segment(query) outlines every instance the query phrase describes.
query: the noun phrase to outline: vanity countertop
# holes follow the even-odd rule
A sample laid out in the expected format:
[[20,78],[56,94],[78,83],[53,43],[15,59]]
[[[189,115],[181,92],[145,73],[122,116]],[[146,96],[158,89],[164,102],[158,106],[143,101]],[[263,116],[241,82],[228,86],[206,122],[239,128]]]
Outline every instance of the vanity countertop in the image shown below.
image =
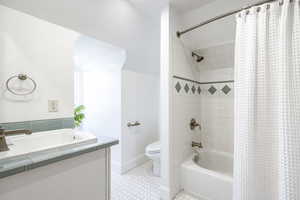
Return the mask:
[[9,176],[26,171],[30,170],[63,160],[82,155],[83,154],[103,149],[108,148],[119,143],[119,141],[115,139],[104,137],[100,137],[96,143],[90,144],[85,145],[77,147],[73,147],[68,149],[56,149],[52,151],[37,153],[30,155],[9,159],[6,159],[0,162],[0,178],[3,178]]

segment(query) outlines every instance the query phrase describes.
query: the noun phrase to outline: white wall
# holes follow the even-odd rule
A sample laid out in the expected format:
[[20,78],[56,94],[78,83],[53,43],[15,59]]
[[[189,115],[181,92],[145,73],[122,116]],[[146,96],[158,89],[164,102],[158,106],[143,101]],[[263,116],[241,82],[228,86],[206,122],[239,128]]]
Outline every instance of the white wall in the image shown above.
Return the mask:
[[121,104],[122,102],[121,89],[122,68],[126,60],[126,53],[124,49],[112,45],[86,36],[80,36],[75,44],[74,53],[76,74],[75,85],[75,101],[77,105],[81,104],[85,106],[86,108],[84,112],[86,117],[81,128],[90,131],[100,138],[100,136],[112,137],[120,140],[120,145],[112,146],[112,156],[111,158],[113,165],[121,165],[121,147],[122,143],[121,136],[122,131],[121,128]]
[[[198,122],[200,119],[200,101],[199,96],[196,92],[194,95],[191,91],[192,84],[188,82],[184,81],[180,81],[182,88],[180,93],[176,93],[175,86],[178,81],[177,79],[173,78],[173,85],[172,89],[173,99],[173,120],[172,118],[173,123],[172,127],[173,127],[172,133],[173,141],[172,146],[174,178],[173,185],[174,188],[177,193],[181,189],[180,182],[180,166],[183,161],[187,159],[192,152],[191,143],[198,136],[200,136],[200,132],[197,130],[191,131],[189,127],[190,119],[195,118]],[[176,30],[180,29],[182,25],[179,17],[175,10],[172,10],[173,14],[171,20],[173,20],[172,32],[170,34],[171,40],[173,44],[172,52],[173,56],[172,59],[173,75],[179,76],[197,81],[199,78],[199,72],[196,66],[196,64],[193,60],[191,55],[191,51],[181,40],[177,38],[176,34]],[[190,89],[187,94],[183,88],[187,83]]]
[[98,137],[102,136],[114,138],[120,140],[120,144],[113,147],[111,151],[112,155],[111,159],[113,164],[119,165],[121,162],[121,154],[120,150],[122,144],[121,137],[121,71],[107,71],[104,69],[99,69],[95,71],[83,72],[83,100],[82,104],[86,107],[85,113],[86,117],[83,124],[83,129],[91,131],[93,133]]
[[[0,59],[0,82],[1,86],[0,111],[0,122],[12,122],[32,120],[71,117],[73,116],[73,45],[79,34],[61,27],[36,18],[26,14],[1,6],[0,7],[0,46],[1,50]],[[5,82],[10,76],[25,72],[37,82],[37,89],[34,95],[24,97],[16,97],[7,92],[5,86]],[[48,100],[59,100],[59,112],[55,113],[48,113]]]
[[77,72],[81,79],[78,85],[82,90],[78,93],[82,95],[78,103],[84,105],[86,109],[84,111],[86,117],[83,124],[81,128],[89,131],[96,135],[100,140],[102,136],[103,137],[109,137],[114,138],[119,140],[119,145],[113,146],[111,152],[111,160],[113,167],[117,166],[121,166],[121,147],[122,143],[121,136],[122,131],[121,128],[121,70],[110,71],[103,69],[99,65],[99,69],[93,71],[81,72]]
[[160,40],[159,35],[159,25],[144,15],[141,11],[137,10],[133,4],[127,0],[92,0],[88,1],[84,0],[53,0],[49,1],[31,0],[22,1],[16,0],[0,0],[0,3],[9,7],[14,8],[40,18],[63,26],[79,32],[86,35],[122,48],[126,50],[128,59],[124,68],[147,73],[159,73],[159,44]]
[[[199,63],[197,63],[197,66],[200,71],[206,70],[210,70],[224,68],[233,68],[234,64],[234,54],[235,54],[234,50],[234,46],[235,46],[234,42],[228,42],[230,43],[226,43],[219,45],[215,46],[211,46],[208,48],[202,48],[197,50],[196,52],[200,55],[204,57],[204,59]],[[204,78],[205,80],[205,76],[200,77],[203,79]]]
[[[83,104],[86,108],[85,112],[86,118],[82,128],[90,131],[99,136],[113,137],[120,140],[120,144],[112,148],[112,164],[113,170],[120,173],[124,173],[148,160],[145,154],[145,149],[147,145],[159,140],[158,133],[158,115],[159,81],[158,76],[148,74],[144,74],[126,70],[110,71],[103,69],[99,66],[100,69],[88,72],[82,72],[83,92]],[[128,121],[133,123],[138,120],[142,126],[127,128]]]
[[[155,75],[133,72],[134,71],[123,70],[122,75],[122,150],[122,165],[121,172],[125,172],[148,160],[145,154],[145,149],[147,145],[159,140],[158,126],[159,92],[159,77]],[[127,127],[128,122],[134,123],[136,120],[142,124],[136,127]]]
[[121,107],[121,71],[113,71],[97,70],[99,71],[87,72],[83,72],[83,104],[86,108],[85,112],[86,116],[85,122],[83,127],[88,129],[94,133],[99,136],[108,136],[120,139],[119,138],[120,133]]
[[[86,106],[85,114],[86,118],[82,128],[87,129],[99,136],[113,137],[120,140],[120,145],[113,147],[112,152],[112,165],[115,171],[123,173],[147,160],[145,153],[145,147],[149,144],[158,140],[158,93],[159,81],[158,76],[151,74],[139,73],[122,69],[126,58],[125,50],[97,40],[87,37],[80,37],[76,44],[75,53],[76,69],[81,71],[81,81],[82,87],[78,86],[82,91],[75,94],[82,94],[83,98],[81,104]],[[133,123],[138,120],[142,126],[136,127],[128,128],[126,123],[131,122]]]
[[[178,80],[172,77],[174,75],[195,80],[199,80],[199,72],[195,63],[193,63],[190,50],[176,35],[176,30],[181,27],[180,20],[174,8],[166,8],[162,15],[162,45],[161,49],[162,53],[161,68],[161,127],[160,131],[162,143],[162,169],[163,173],[162,196],[163,199],[172,199],[181,188],[180,183],[180,165],[192,152],[191,144],[192,140],[196,140],[199,136],[199,131],[191,131],[189,128],[189,123],[192,118],[196,118],[199,122],[200,118],[200,107],[201,107],[199,95],[192,94],[190,89],[189,93],[185,93],[183,88],[187,82],[180,81],[182,87],[180,95],[176,92],[175,87]],[[192,87],[191,83],[188,87]]]
[[171,149],[172,139],[171,135],[172,127],[172,92],[171,94],[172,88],[172,54],[171,50],[172,48],[172,44],[170,36],[171,22],[170,20],[171,16],[171,11],[169,5],[162,11],[161,18],[161,45],[160,76],[160,102],[159,100],[160,118],[159,129],[161,145],[161,184],[160,188],[161,194],[161,199],[167,200],[172,199],[174,192],[170,190],[172,189],[171,184],[173,181],[172,158]]

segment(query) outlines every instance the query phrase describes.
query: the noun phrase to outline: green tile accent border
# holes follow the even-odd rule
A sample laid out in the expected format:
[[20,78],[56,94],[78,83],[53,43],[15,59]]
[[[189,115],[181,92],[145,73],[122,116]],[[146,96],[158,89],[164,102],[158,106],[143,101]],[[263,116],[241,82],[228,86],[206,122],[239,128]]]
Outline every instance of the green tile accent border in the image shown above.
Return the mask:
[[5,129],[9,130],[22,129],[28,129],[33,131],[34,132],[47,131],[60,129],[69,128],[75,128],[74,119],[72,118],[61,118],[57,119],[53,119],[39,120],[20,122],[4,123],[0,123],[0,127],[1,126]]

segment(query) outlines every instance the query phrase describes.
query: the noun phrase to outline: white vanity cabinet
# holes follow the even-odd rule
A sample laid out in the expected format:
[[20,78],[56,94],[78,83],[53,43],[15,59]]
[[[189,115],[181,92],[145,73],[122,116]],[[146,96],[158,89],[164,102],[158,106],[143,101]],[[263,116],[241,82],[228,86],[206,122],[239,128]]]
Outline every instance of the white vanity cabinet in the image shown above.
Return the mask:
[[0,179],[0,200],[81,200],[110,200],[110,147],[105,147],[105,148],[77,155],[70,158],[49,164],[43,163],[43,166],[30,166],[35,169],[28,170]]

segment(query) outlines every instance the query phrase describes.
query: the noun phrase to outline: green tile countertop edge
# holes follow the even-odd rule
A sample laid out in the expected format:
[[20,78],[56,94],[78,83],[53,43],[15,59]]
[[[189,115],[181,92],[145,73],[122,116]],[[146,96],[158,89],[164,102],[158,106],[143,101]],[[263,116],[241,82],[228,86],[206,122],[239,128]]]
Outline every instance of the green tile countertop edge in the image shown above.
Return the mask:
[[3,178],[20,173],[51,164],[57,162],[68,159],[88,153],[103,149],[108,148],[119,143],[119,141],[115,139],[103,137],[99,137],[97,143],[76,147],[68,149],[60,150],[61,149],[56,149],[50,152],[43,153],[32,155],[8,161],[4,161],[0,162],[0,179]]

